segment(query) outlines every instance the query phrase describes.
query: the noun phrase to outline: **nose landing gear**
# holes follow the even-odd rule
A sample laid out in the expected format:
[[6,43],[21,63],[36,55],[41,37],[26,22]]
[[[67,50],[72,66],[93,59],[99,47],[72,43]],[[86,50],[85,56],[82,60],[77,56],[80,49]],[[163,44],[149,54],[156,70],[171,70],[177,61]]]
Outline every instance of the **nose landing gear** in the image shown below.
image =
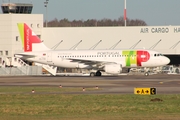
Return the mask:
[[145,76],[149,76],[149,72],[145,72],[144,74]]

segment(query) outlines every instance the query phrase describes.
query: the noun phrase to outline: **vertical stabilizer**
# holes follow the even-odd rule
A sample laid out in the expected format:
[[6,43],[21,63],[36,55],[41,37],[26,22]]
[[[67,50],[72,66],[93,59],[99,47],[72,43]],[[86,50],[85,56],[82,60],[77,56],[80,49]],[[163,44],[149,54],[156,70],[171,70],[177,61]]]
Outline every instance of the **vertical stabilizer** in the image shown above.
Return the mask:
[[22,41],[22,45],[24,49],[24,52],[40,51],[42,51],[51,50],[44,45],[44,44],[39,38],[31,29],[27,24],[23,23],[18,23],[18,27],[20,35]]

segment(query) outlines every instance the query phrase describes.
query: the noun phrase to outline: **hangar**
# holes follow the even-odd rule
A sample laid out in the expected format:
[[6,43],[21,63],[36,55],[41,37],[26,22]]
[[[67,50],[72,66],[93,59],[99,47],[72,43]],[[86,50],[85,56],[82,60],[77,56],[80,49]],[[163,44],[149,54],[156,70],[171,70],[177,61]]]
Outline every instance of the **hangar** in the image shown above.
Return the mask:
[[[123,27],[125,26],[107,27],[43,27],[43,14],[30,14],[32,9],[32,4],[2,4],[2,10],[5,10],[4,14],[0,14],[0,63],[1,67],[6,66],[20,66],[25,63],[19,64],[14,57],[14,53],[22,52],[23,51],[21,43],[20,36],[18,32],[17,23],[24,22],[28,24],[33,30],[44,42],[49,48],[56,49],[75,49],[73,50],[80,49],[137,49],[141,48],[146,49],[153,49],[158,51],[169,57],[171,60],[170,64],[179,65],[180,61],[179,62],[180,54],[180,49],[179,45],[180,41],[179,37],[180,35],[180,26],[132,26],[134,27],[129,26]],[[18,6],[19,8],[19,12],[11,10],[8,11],[4,6],[15,6],[10,8],[14,8]],[[25,5],[27,10],[23,11],[27,13],[23,13],[21,7]]]
[[[44,28],[42,30],[42,37],[41,37],[45,44],[50,48],[51,48],[55,45],[61,42],[59,46],[55,49],[72,49],[73,46],[75,46],[74,50],[75,49],[91,49],[93,46],[98,45],[93,49],[137,49],[141,48],[146,49],[153,49],[162,53],[166,55],[171,58],[171,64],[178,64],[180,63],[179,58],[180,50],[179,46],[180,38],[179,40],[180,32],[180,26],[143,26],[129,27],[131,26],[124,27],[120,26],[118,27],[62,27],[56,28],[52,27]],[[53,40],[53,42],[50,41]]]

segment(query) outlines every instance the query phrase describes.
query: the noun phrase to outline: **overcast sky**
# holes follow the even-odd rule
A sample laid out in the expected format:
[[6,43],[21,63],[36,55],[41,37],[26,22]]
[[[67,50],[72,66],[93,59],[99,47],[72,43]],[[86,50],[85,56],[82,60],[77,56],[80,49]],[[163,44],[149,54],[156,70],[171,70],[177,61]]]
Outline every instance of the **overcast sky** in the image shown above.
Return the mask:
[[[104,18],[113,19],[118,19],[119,17],[123,17],[124,11],[124,0],[49,0],[47,10],[48,12],[47,17],[48,15],[48,20],[52,20],[56,18],[58,19],[62,19],[66,18],[70,20],[82,20],[93,19],[97,19],[99,20]],[[145,21],[149,26],[174,25],[180,25],[180,0],[126,0],[127,2],[127,17],[130,19],[140,19]],[[30,3],[32,2],[34,7],[33,10],[33,14],[44,14],[44,19],[46,15],[46,9],[44,6],[44,2],[47,0],[1,0],[0,3],[6,3],[10,1],[10,2],[15,3],[21,2],[26,3]]]

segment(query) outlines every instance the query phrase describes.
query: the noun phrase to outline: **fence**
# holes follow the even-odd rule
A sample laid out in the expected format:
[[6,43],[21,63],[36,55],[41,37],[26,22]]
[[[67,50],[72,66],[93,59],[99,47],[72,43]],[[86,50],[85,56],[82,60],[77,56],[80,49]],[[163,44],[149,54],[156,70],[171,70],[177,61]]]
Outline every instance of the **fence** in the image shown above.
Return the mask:
[[42,75],[42,66],[24,66],[20,67],[1,67],[0,70],[0,76],[9,76],[24,75]]

